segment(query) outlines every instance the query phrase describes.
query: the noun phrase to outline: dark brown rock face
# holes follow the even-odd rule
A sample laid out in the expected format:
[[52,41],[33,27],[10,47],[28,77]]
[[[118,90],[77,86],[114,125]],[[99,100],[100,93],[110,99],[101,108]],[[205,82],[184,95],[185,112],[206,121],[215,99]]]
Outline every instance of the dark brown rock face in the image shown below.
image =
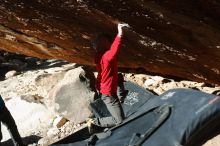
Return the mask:
[[116,26],[117,22],[124,22],[130,25],[131,29],[125,31],[123,43],[118,58],[120,67],[137,68],[141,68],[147,71],[168,75],[172,75],[189,79],[211,83],[220,84],[220,8],[220,2],[216,0],[174,0],[170,1],[164,0],[130,0],[124,1],[120,0],[116,1],[110,0],[12,0],[1,0],[0,7],[0,48],[12,52],[16,52],[41,58],[56,58],[83,64],[93,65],[93,57],[94,53],[91,47],[91,42],[97,33],[105,31],[115,36],[116,32]]

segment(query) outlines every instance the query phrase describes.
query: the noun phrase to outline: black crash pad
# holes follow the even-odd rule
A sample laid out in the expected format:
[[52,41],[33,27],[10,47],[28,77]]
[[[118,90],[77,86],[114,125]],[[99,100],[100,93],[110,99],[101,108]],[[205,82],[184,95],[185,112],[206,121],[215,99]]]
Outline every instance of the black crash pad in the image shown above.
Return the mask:
[[[145,99],[143,103],[138,103],[136,107],[128,106],[127,111],[133,111],[129,112],[128,116],[124,123],[109,130],[111,134],[105,138],[95,140],[93,145],[98,146],[130,146],[138,144],[141,140],[141,146],[195,146],[200,145],[201,142],[214,131],[220,127],[220,97],[218,96],[190,89],[172,89],[159,96],[154,96],[153,94],[149,94],[153,96],[146,97],[142,97]],[[73,138],[71,142],[67,145],[76,146],[85,146],[89,140],[88,138],[83,140],[78,141],[78,140]],[[160,120],[162,115],[168,111],[169,111],[164,120]],[[158,110],[162,107],[169,107],[168,110]],[[133,87],[132,83],[128,83],[131,88]],[[158,123],[160,121],[159,125],[154,123]],[[140,88],[142,92],[143,88]],[[58,143],[61,145],[63,143]]]

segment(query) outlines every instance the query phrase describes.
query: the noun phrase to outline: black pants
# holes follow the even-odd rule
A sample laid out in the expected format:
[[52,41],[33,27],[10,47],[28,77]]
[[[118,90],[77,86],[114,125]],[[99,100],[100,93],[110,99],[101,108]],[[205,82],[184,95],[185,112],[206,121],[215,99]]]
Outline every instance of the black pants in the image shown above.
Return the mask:
[[[0,121],[1,122],[5,125],[7,128],[11,136],[12,140],[14,144],[14,146],[23,146],[22,140],[17,128],[16,124],[12,116],[8,110],[7,107],[4,107],[4,108],[0,110]],[[1,123],[0,124],[0,142],[2,139],[1,124]]]
[[121,103],[119,100],[120,99],[124,98],[125,89],[124,88],[124,83],[123,75],[119,73],[118,76],[118,85],[117,94],[112,95],[112,96],[101,94],[101,98],[105,104],[107,108],[111,115],[110,117],[106,117],[100,118],[97,119],[96,123],[102,127],[111,127],[121,123],[122,122],[124,118],[124,114]]

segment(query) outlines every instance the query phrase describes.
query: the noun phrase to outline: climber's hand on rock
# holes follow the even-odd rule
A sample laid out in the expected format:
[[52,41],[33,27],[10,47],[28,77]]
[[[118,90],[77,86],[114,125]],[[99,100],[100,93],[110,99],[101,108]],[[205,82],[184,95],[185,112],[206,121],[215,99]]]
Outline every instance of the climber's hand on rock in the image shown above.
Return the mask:
[[125,23],[119,23],[118,26],[118,36],[120,36],[121,37],[123,33],[122,28],[125,27],[129,27],[129,25]]

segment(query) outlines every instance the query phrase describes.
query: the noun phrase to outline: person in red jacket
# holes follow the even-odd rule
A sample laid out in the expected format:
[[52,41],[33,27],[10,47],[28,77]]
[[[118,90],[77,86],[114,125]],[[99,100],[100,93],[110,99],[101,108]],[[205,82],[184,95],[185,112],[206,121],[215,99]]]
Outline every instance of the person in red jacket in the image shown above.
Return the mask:
[[95,61],[96,67],[98,74],[96,82],[96,87],[98,91],[101,95],[101,98],[112,116],[110,117],[99,118],[94,121],[95,124],[100,126],[103,127],[111,127],[115,125],[119,124],[123,121],[124,117],[124,115],[123,110],[118,97],[117,95],[118,77],[117,55],[117,54],[119,50],[119,46],[121,42],[121,38],[123,33],[122,28],[124,27],[128,27],[128,24],[118,24],[118,33],[114,40],[112,44],[111,45],[111,40],[108,34],[103,34],[99,35],[94,44],[96,45],[94,47],[96,51]]

